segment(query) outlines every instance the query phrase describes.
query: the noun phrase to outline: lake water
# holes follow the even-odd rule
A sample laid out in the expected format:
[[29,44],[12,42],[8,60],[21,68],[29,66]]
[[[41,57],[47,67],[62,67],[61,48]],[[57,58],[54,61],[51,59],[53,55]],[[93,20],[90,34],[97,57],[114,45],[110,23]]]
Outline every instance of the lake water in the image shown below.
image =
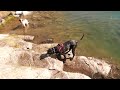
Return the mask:
[[64,11],[65,16],[67,25],[65,26],[69,26],[69,29],[67,33],[70,33],[69,38],[79,39],[81,35],[82,32],[85,33],[85,38],[83,40],[82,42],[81,40],[77,49],[81,51],[76,54],[83,55],[99,57],[107,58],[116,60],[120,62],[120,11]]

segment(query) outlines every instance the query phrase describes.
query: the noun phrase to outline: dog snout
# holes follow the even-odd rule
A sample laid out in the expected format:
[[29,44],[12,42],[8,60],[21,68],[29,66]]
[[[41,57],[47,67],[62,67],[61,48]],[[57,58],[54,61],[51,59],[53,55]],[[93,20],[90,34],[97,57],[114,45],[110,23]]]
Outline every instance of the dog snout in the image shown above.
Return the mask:
[[69,56],[71,55],[69,54],[68,54]]

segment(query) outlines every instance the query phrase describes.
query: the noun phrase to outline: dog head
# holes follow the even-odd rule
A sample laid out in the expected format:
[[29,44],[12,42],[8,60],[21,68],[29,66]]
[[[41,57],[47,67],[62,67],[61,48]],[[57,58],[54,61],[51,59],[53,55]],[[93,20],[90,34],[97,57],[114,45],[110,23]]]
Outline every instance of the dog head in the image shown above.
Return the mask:
[[47,55],[50,55],[55,53],[55,47],[51,48],[50,47],[47,51]]
[[20,22],[24,21],[22,20],[24,19],[19,19]]

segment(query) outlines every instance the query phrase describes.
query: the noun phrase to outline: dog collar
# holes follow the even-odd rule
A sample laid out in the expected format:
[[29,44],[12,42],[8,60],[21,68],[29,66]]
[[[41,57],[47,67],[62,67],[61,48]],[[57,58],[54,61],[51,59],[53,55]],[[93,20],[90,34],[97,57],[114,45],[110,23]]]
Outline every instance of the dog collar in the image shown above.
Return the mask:
[[59,44],[57,47],[57,48],[60,53],[63,48],[65,46],[63,44]]

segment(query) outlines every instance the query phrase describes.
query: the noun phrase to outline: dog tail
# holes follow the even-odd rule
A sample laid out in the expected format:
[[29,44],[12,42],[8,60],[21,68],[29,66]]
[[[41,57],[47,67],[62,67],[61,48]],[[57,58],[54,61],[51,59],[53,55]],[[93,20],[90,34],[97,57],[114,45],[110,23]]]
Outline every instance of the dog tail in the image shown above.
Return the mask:
[[84,36],[84,32],[83,34],[80,40],[82,40]]

